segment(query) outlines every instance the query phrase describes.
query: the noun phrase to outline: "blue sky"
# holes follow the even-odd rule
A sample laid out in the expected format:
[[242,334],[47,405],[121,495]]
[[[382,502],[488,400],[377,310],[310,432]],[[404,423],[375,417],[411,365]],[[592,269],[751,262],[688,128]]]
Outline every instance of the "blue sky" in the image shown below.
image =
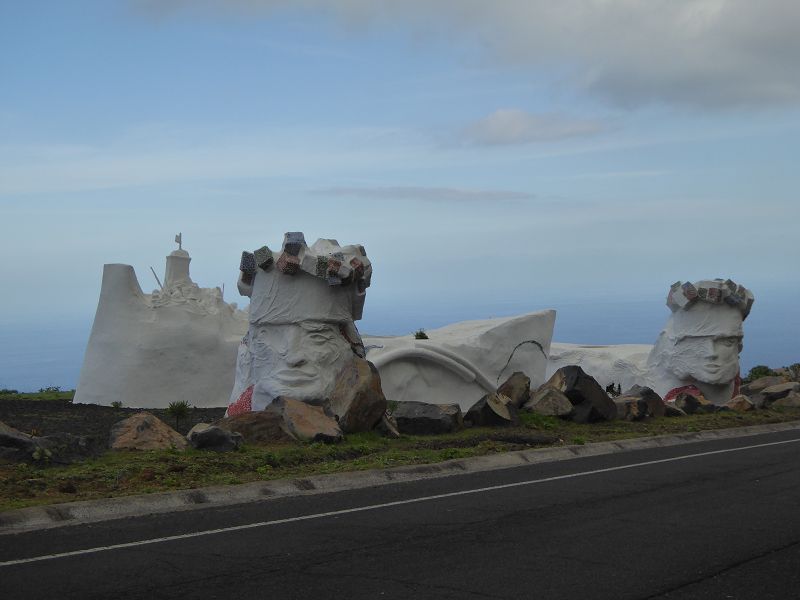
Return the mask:
[[[698,0],[563,2],[449,0],[370,2],[359,0],[0,2],[0,280],[0,328],[28,331],[32,343],[68,324],[92,323],[103,262],[133,264],[146,291],[154,286],[148,266],[161,270],[174,233],[181,231],[193,259],[193,276],[202,286],[225,285],[232,301],[240,250],[279,244],[285,230],[365,244],[376,268],[362,330],[400,334],[405,328],[553,307],[574,320],[556,325],[563,341],[652,342],[667,313],[662,301],[672,281],[722,276],[741,282],[757,294],[752,320],[760,355],[785,363],[800,361],[795,343],[800,327],[789,298],[799,293],[797,240],[800,137],[799,5],[792,1]],[[651,311],[632,311],[612,329],[590,327],[623,301],[652,302]],[[0,366],[0,386],[16,376]]]

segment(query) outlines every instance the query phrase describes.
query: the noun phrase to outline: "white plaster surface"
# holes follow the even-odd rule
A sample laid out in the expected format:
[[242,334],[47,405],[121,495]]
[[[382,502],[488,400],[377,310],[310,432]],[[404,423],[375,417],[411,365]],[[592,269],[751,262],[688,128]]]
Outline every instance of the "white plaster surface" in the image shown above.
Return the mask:
[[320,239],[311,246],[306,246],[303,234],[298,231],[285,234],[283,246],[277,260],[256,268],[243,263],[250,271],[240,271],[239,291],[250,298],[248,329],[239,346],[233,387],[229,390],[228,415],[264,410],[279,396],[288,396],[300,400],[318,400],[329,398],[335,387],[337,376],[347,363],[364,350],[354,320],[360,320],[372,269],[362,246],[340,246],[336,240]]
[[492,392],[515,371],[522,371],[531,378],[531,387],[543,384],[556,314],[553,309],[512,317],[461,322],[427,331],[428,340],[416,340],[413,335],[392,337],[368,336],[363,337],[368,359],[378,368],[385,396],[391,401],[419,401],[437,404],[456,403],[465,411],[488,392]]
[[101,293],[75,396],[75,402],[107,405],[120,400],[126,407],[165,408],[171,401],[184,400],[197,407],[225,406],[233,384],[237,351],[242,336],[247,330],[246,313],[225,302],[219,288],[199,288],[189,277],[189,256],[184,250],[177,250],[168,257],[164,289],[144,295],[132,266],[121,264],[104,265]]
[[694,385],[700,389],[708,400],[715,404],[723,404],[732,398],[734,387],[734,381],[739,372],[739,354],[743,340],[742,313],[732,306],[697,303],[687,309],[678,309],[669,319],[648,359],[648,369],[653,389],[663,396],[673,389],[687,385]]
[[547,380],[559,368],[570,365],[578,365],[588,374],[595,378],[601,386],[605,387],[612,383],[619,384],[624,391],[635,385],[648,385],[647,359],[654,345],[638,344],[612,345],[583,345],[552,342],[546,373]]

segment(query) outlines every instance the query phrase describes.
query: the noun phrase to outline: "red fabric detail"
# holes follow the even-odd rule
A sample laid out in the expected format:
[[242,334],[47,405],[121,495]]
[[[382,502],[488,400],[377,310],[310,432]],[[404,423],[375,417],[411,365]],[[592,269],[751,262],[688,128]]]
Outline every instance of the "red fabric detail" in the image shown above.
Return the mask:
[[732,399],[740,394],[740,389],[742,381],[742,380],[739,373],[737,373],[737,375],[734,381],[734,386],[732,396]]
[[675,400],[678,394],[685,392],[693,395],[698,396],[702,395],[700,389],[693,385],[688,385],[676,388],[669,391],[664,398],[664,402],[671,402]]
[[240,414],[252,412],[252,398],[254,387],[252,384],[243,392],[237,400],[228,407],[227,412],[227,416],[231,417]]

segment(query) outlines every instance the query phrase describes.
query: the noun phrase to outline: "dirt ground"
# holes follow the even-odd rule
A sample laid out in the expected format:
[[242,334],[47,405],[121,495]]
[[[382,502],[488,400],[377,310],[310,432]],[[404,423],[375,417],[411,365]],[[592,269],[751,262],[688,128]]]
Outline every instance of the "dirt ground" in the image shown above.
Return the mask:
[[44,400],[34,401],[3,398],[0,402],[0,421],[21,431],[39,436],[51,435],[60,432],[107,439],[114,424],[142,410],[153,414],[184,435],[196,424],[202,422],[212,422],[224,416],[225,407],[215,408],[192,408],[186,417],[182,418],[176,427],[175,419],[163,409],[116,408],[89,404],[75,404],[66,400]]

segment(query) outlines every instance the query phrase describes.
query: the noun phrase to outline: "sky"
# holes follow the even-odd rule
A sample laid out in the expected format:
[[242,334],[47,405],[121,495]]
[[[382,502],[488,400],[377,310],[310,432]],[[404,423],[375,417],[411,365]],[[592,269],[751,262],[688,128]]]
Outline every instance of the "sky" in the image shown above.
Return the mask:
[[556,340],[580,343],[653,343],[668,314],[663,300],[672,282],[727,277],[752,289],[757,301],[745,327],[744,366],[799,362],[798,259],[800,120],[800,4],[792,0],[495,0],[368,1],[364,0],[97,0],[0,2],[0,387],[74,386],[97,302],[103,263],[132,264],[145,291],[156,288],[149,266],[161,274],[175,234],[182,231],[195,282],[206,287],[226,285],[225,299],[242,303],[235,291],[239,254],[263,245],[278,246],[287,230],[364,245],[376,268],[361,331],[396,335],[460,320],[557,309]]

